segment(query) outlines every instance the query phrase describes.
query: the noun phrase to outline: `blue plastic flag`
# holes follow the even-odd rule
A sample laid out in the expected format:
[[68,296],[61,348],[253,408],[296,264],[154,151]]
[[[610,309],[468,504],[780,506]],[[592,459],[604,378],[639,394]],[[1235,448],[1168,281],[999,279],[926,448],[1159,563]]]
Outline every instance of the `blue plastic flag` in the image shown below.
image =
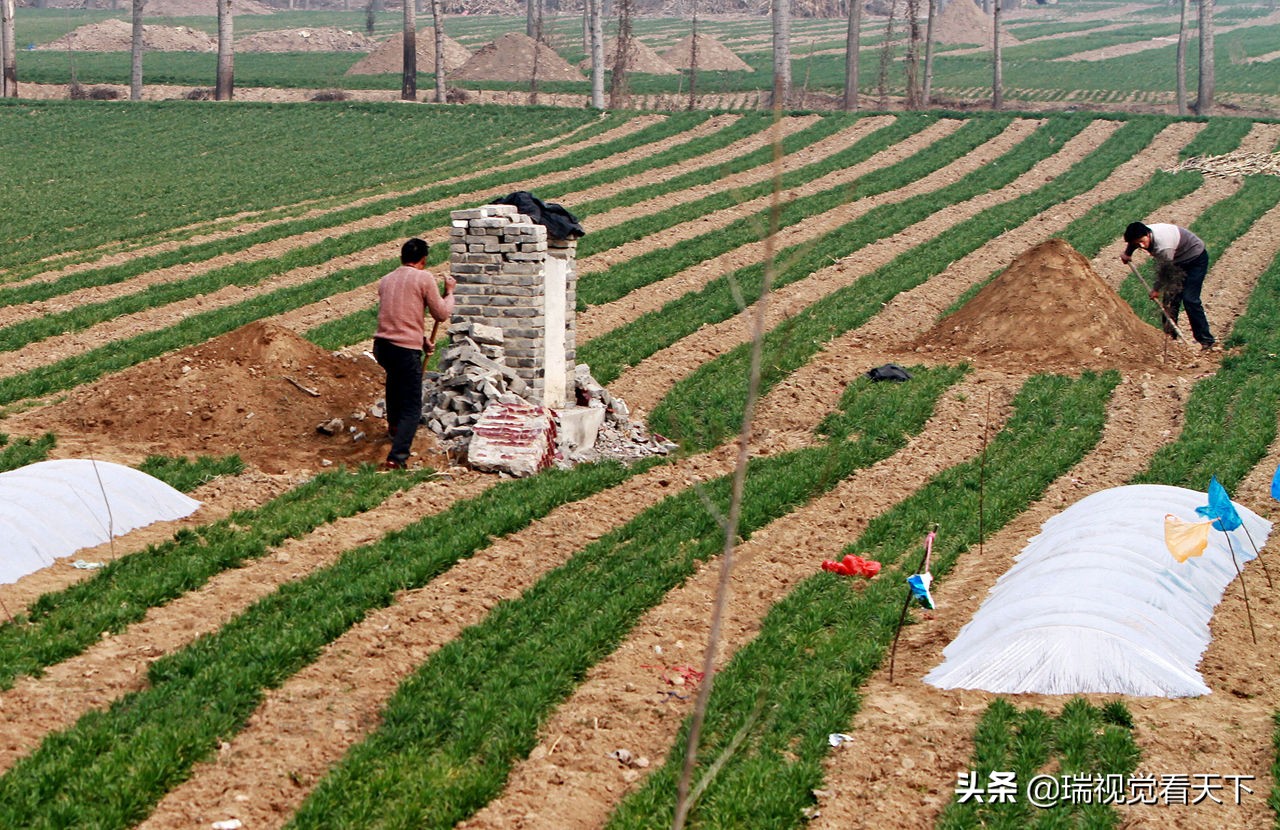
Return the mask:
[[1270,493],[1273,498],[1280,501],[1280,466],[1278,466],[1276,472],[1273,476],[1270,488]]
[[1230,498],[1225,489],[1217,480],[1216,476],[1212,476],[1208,491],[1209,502],[1207,506],[1196,508],[1197,514],[1213,520],[1213,527],[1224,532],[1234,530],[1242,526],[1242,520],[1232,504]]
[[913,597],[920,600],[928,609],[934,609],[935,605],[929,589],[932,581],[932,575],[929,573],[910,575],[907,580]]

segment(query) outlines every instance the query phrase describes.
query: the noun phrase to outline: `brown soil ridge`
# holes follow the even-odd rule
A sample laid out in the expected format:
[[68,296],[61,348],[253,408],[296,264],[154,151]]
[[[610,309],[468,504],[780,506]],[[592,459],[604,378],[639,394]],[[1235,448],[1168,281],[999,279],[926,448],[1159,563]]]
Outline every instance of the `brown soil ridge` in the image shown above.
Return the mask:
[[[753,68],[711,35],[699,34],[696,38],[696,53],[697,69],[711,71],[754,71]],[[695,36],[691,35],[679,40],[675,45],[661,53],[661,57],[670,65],[679,69],[693,69]]]
[[1061,238],[1049,238],[1018,255],[1005,270],[960,309],[940,321],[909,344],[912,349],[942,361],[1007,362],[1073,370],[1083,368],[1143,367],[1164,348],[1165,335],[1139,318],[1132,308],[1095,272],[1089,260]]
[[[345,74],[349,75],[393,73],[403,71],[404,32],[398,32],[376,46],[370,53],[355,63]],[[415,47],[417,67],[420,72],[434,73],[436,57],[435,34],[434,27],[427,27],[415,32]],[[466,64],[472,56],[472,52],[456,40],[446,35],[444,39],[444,65],[446,72],[451,72]]]
[[536,77],[537,81],[583,81],[583,75],[549,47],[520,32],[511,32],[480,48],[467,62],[449,74],[450,79],[467,80],[486,80],[516,82],[527,82]]

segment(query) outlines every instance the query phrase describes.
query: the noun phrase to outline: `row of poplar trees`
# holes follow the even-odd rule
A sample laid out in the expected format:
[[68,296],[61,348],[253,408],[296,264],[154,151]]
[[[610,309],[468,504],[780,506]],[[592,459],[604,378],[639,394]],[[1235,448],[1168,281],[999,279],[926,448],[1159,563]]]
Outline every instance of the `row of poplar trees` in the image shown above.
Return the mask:
[[[920,35],[920,0],[906,0],[906,107],[915,109],[931,105],[933,67],[933,26],[940,0],[925,0],[925,33]],[[792,96],[790,41],[791,0],[775,0],[772,4],[773,76],[771,99],[776,108],[786,108]],[[584,0],[584,43],[591,62],[591,107],[605,109],[604,85],[605,61],[603,37],[603,0]],[[1199,80],[1194,112],[1203,115],[1211,112],[1214,92],[1213,0],[1199,0],[1198,6]],[[610,108],[625,107],[633,0],[615,0],[618,19],[608,104]],[[233,0],[217,0],[218,42],[215,100],[232,100],[234,89]],[[15,0],[0,0],[0,97],[17,97]],[[848,110],[859,109],[860,28],[864,0],[851,0],[848,6],[844,106]],[[417,100],[416,0],[404,3],[404,29],[402,98]],[[142,99],[143,15],[146,0],[132,0],[132,25],[130,99]],[[1186,69],[1190,0],[1182,0],[1176,59],[1176,100],[1179,115],[1188,114]],[[984,0],[992,6],[992,108],[1003,107],[1001,42],[1001,12],[1010,0]],[[435,25],[434,101],[445,103],[444,28],[443,0],[429,0]],[[892,2],[881,54],[878,89],[883,103],[886,96],[887,70],[895,52],[894,16],[898,3]],[[526,33],[538,42],[543,42],[543,0],[526,0]],[[692,13],[694,51],[689,89],[690,107],[695,105],[697,66],[697,11],[695,2]],[[923,39],[923,66],[919,56]],[[536,97],[536,76],[532,92]]]

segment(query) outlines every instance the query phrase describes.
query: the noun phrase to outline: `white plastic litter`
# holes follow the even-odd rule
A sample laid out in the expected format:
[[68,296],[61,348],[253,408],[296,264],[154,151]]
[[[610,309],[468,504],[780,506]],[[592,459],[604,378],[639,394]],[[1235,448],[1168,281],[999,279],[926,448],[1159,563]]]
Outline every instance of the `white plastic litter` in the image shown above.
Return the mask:
[[968,688],[1006,694],[1115,693],[1136,696],[1185,697],[1210,693],[1196,667],[1209,643],[1211,617],[1227,586],[1237,577],[1231,550],[1241,568],[1264,546],[1272,524],[1236,503],[1243,526],[1228,534],[1212,529],[1206,553],[1179,564],[1164,542],[1164,516],[1169,513],[1189,521],[1204,521],[1194,510],[1207,504],[1206,493],[1162,485],[1133,485],[1096,492],[1047,521],[989,593],[980,609],[943,653],[945,661],[925,676],[924,682],[943,689]]
[[0,584],[11,583],[81,549],[107,542],[111,538],[157,521],[182,518],[194,512],[201,504],[155,478],[130,467],[108,462],[85,460],[57,460],[42,462],[0,474]]

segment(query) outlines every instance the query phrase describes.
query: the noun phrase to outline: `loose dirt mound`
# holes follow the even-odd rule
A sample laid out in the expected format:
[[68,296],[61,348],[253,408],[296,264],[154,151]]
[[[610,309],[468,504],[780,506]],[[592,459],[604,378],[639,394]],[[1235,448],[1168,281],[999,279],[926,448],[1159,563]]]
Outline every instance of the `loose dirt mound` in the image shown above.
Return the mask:
[[320,52],[367,51],[374,49],[378,42],[362,34],[333,27],[279,30],[257,32],[238,40],[235,45],[238,52]]
[[[710,35],[700,34],[697,38],[697,66],[699,70],[722,71],[754,71],[750,66],[720,42]],[[674,67],[687,69],[692,67],[694,38],[691,34],[681,40],[672,47],[661,54],[661,58]]]
[[521,33],[509,33],[484,46],[449,77],[461,80],[489,80],[517,82],[530,80],[535,74],[539,81],[583,81],[582,74],[550,48]]
[[[349,69],[347,75],[402,72],[403,66],[404,34],[400,32],[375,47],[372,51]],[[420,72],[434,73],[435,61],[435,35],[432,26],[415,32],[417,67]],[[462,66],[472,57],[472,53],[463,45],[446,35],[444,39],[444,63],[446,71],[452,71]]]
[[[653,49],[637,39],[632,38],[628,47],[626,69],[634,73],[664,75],[677,74],[679,70],[666,61]],[[604,43],[604,62],[606,69],[612,69],[617,59],[617,38],[611,38]],[[585,71],[590,69],[591,61],[589,57],[578,64]]]
[[[957,44],[990,45],[993,31],[993,19],[987,15],[971,0],[951,0],[935,20],[935,37],[938,43]],[[1006,32],[1002,31],[1001,38],[1002,45],[1009,45],[1018,41]]]
[[919,351],[945,354],[947,360],[972,358],[984,362],[1014,362],[1026,369],[1124,368],[1158,363],[1164,353],[1176,360],[1187,354],[1180,346],[1170,345],[1160,331],[1144,322],[1094,271],[1089,261],[1061,239],[1051,239],[1020,254],[1007,269],[956,312],[941,321],[911,344]]
[[[234,453],[268,473],[320,469],[323,459],[349,464],[381,460],[387,445],[379,443],[387,430],[383,419],[352,420],[354,412],[365,412],[382,394],[382,370],[368,357],[351,359],[335,356],[281,326],[259,321],[200,345],[162,356],[74,391],[67,400],[40,412],[41,428],[62,434],[85,433],[115,447],[143,446],[146,452],[176,455],[224,455]],[[331,437],[317,433],[316,426],[336,417],[365,431],[368,437],[356,443],[348,431]],[[317,392],[315,397],[298,386]]]
[[[130,23],[119,19],[110,19],[82,26],[62,37],[38,47],[44,50],[68,50],[102,52],[127,51],[131,49],[132,28]],[[153,25],[143,25],[143,47],[149,51],[177,51],[214,52],[218,49],[216,40],[206,33],[189,27],[176,27]]]

